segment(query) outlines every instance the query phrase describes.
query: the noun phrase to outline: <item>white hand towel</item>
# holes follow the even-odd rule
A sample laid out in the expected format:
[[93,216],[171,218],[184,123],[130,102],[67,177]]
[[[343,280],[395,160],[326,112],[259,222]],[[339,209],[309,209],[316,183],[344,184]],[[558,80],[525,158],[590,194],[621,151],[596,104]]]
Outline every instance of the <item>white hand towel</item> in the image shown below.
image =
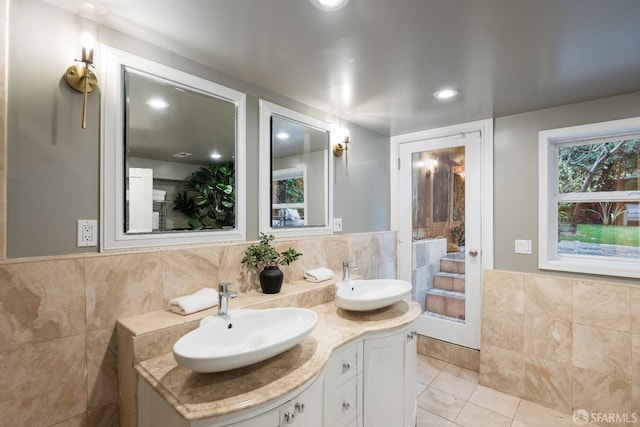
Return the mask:
[[334,277],[334,272],[326,267],[319,268],[305,271],[304,274],[305,279],[312,282],[319,282],[329,280]]
[[218,292],[210,288],[204,288],[192,294],[175,298],[169,301],[169,310],[177,314],[186,315],[212,307],[217,306],[218,304]]

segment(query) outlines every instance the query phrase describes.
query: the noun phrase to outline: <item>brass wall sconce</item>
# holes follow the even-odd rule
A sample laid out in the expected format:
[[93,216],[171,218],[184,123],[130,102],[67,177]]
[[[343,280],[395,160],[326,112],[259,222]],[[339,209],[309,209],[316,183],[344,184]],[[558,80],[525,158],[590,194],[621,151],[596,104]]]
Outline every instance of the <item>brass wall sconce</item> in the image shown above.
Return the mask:
[[79,60],[75,60],[79,63],[69,67],[64,74],[65,79],[69,86],[75,90],[83,94],[82,127],[82,129],[86,129],[86,119],[87,101],[88,93],[93,92],[96,88],[98,83],[96,75],[92,70],[93,66],[93,49],[82,46],[82,58]]
[[341,157],[345,153],[345,172],[348,176],[348,147],[351,142],[350,139],[349,133],[347,132],[344,137],[343,142],[336,144],[333,148],[333,152],[335,157]]

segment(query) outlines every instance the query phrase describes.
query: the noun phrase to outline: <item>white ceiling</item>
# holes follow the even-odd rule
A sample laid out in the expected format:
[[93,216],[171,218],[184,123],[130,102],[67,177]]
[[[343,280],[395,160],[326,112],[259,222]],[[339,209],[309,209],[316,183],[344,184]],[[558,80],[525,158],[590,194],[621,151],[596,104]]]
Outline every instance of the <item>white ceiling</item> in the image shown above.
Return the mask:
[[[220,71],[336,115],[386,135],[395,135],[443,125],[511,114],[640,90],[640,0],[354,0],[337,12],[319,11],[307,0],[102,0],[108,14],[92,17],[103,24],[175,52]],[[433,99],[433,91],[448,85],[459,90],[459,97],[445,102]],[[44,0],[77,13],[80,0]]]

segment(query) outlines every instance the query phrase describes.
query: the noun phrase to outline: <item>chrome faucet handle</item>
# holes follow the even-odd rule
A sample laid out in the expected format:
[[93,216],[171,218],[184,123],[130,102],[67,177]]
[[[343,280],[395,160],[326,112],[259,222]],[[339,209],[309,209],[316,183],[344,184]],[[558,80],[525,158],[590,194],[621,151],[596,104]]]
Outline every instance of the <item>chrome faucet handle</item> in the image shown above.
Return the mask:
[[236,292],[229,291],[229,286],[231,286],[231,283],[220,283],[218,287],[218,292],[223,295],[227,297],[234,298],[238,295]]

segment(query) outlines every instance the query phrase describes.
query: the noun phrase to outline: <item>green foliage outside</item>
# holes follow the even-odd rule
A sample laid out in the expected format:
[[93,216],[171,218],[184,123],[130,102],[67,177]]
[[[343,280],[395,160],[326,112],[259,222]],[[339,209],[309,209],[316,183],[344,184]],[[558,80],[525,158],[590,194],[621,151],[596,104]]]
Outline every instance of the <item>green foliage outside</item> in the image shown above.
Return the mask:
[[283,180],[274,181],[274,203],[304,203],[304,183],[302,178],[288,178]]
[[592,243],[631,246],[639,247],[640,237],[640,227],[634,226],[615,226],[611,225],[607,226],[595,224],[579,224],[575,235],[562,235],[559,240],[568,241],[578,241],[588,243]]
[[175,200],[173,209],[181,212],[189,217],[188,224],[191,229],[217,229],[235,226],[235,172],[232,164],[212,164],[207,167],[201,167],[189,177],[184,187],[186,191],[179,193]]

